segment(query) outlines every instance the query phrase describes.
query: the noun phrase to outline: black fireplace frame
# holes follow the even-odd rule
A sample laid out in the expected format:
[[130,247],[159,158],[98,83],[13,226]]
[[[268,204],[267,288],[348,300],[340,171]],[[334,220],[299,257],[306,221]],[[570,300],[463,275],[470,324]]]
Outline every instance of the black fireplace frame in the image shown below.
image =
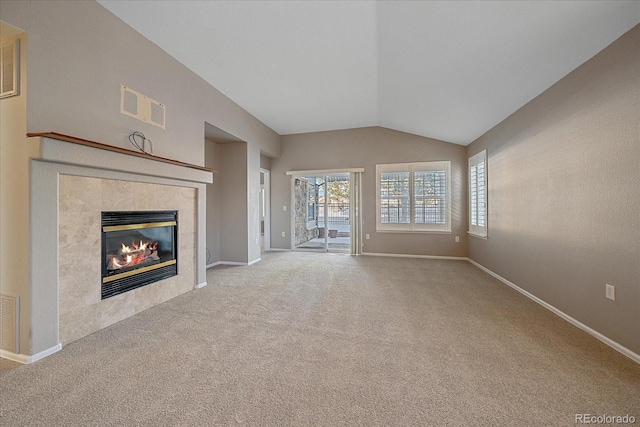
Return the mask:
[[[161,211],[103,211],[101,216],[102,226],[102,272],[101,299],[103,300],[158,281],[177,275],[178,243],[178,211],[172,210],[165,210]],[[173,263],[157,267],[133,269],[116,276],[122,276],[115,279],[110,275],[107,269],[107,232],[104,227],[139,225],[156,223],[173,223]]]

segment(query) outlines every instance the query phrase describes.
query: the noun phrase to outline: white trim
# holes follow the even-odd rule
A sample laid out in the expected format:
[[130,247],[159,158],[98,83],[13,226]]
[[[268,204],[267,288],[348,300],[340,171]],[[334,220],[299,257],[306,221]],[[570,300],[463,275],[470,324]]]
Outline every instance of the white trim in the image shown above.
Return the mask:
[[[436,161],[407,163],[377,164],[375,169],[376,189],[376,232],[404,232],[408,233],[419,232],[431,232],[452,233],[451,222],[452,209],[451,190],[452,186],[451,175],[451,161]],[[421,172],[439,172],[444,170],[445,176],[445,223],[420,223],[416,221],[415,209],[417,197],[415,193],[415,174]],[[406,173],[408,177],[408,194],[406,198],[409,208],[409,215],[408,222],[386,223],[381,222],[382,201],[381,190],[381,175],[384,173]]]
[[381,233],[402,234],[453,234],[452,230],[447,231],[441,230],[443,231],[433,230],[401,230],[403,229],[393,230],[386,229],[382,230],[376,230],[377,233]]
[[291,171],[287,171],[285,175],[292,176],[304,176],[325,175],[329,175],[339,173],[364,172],[364,168],[347,168],[345,169],[331,169],[313,170]]
[[289,231],[289,242],[290,248],[295,249],[295,211],[296,207],[295,190],[295,181],[297,178],[293,175],[290,180],[290,194],[289,217],[290,228]]
[[3,350],[0,349],[0,358],[16,362],[23,364],[27,364],[28,362],[27,363],[28,356],[20,354],[17,354],[9,351]]
[[471,236],[485,240],[489,239],[487,238],[489,237],[485,234],[479,234],[469,231],[467,231],[467,235],[468,234]]
[[469,262],[522,294],[570,323],[586,332],[610,347],[628,357],[635,362],[640,364],[640,355],[625,347],[616,342],[570,316],[546,302],[492,271],[471,259],[468,259]]
[[[210,264],[206,266],[207,269],[218,265],[242,266],[249,266],[261,261],[261,258],[258,258],[248,263],[244,262],[238,262],[224,261],[220,261]],[[270,249],[273,250],[277,250],[275,249]],[[206,285],[206,283],[202,286]]]
[[223,261],[219,261],[215,263],[211,266],[223,265],[240,266],[247,266],[248,264],[249,263],[239,262]]
[[[468,223],[469,233],[475,237],[486,238],[488,231],[488,209],[487,152],[486,148],[468,159],[468,177],[467,181],[468,187]],[[476,184],[475,189],[477,193],[482,186],[483,194],[482,200],[476,200],[476,219],[482,214],[484,217],[484,225],[472,224],[474,205],[472,198],[472,167],[476,167],[482,164],[483,172],[483,177],[482,181],[478,181],[476,176]],[[484,209],[479,208],[480,202],[482,202]]]
[[0,350],[0,358],[2,358],[23,364],[30,364],[42,359],[61,350],[63,345],[59,342],[58,344],[50,348],[38,353],[34,355],[29,356],[21,354],[18,354],[3,350]]
[[618,343],[570,316],[548,303],[485,267],[473,260],[467,257],[438,256],[420,255],[397,254],[375,253],[371,253],[363,252],[362,255],[371,256],[399,257],[414,258],[436,259],[455,260],[465,260],[532,300],[568,322],[581,329],[600,341],[629,358],[635,362],[640,364],[640,355],[625,347]]
[[339,249],[331,248],[328,250],[322,247],[312,248],[306,247],[308,248],[296,248],[291,252],[301,252],[321,254],[339,254],[341,255],[350,254],[350,251],[347,249]]
[[[31,138],[30,139],[39,141],[39,156],[31,160],[76,166],[99,170],[99,172],[91,171],[92,177],[105,171],[121,172],[128,175],[127,180],[141,181],[140,176],[146,176],[164,179],[173,179],[192,183],[205,184],[213,184],[213,172],[190,168],[185,166],[163,163],[151,158],[142,158],[104,150],[93,147],[75,144],[49,137]],[[195,188],[190,184],[179,183],[178,186],[187,186]]]
[[269,249],[269,251],[276,252],[290,252],[291,250],[292,249],[278,248],[273,248],[273,247]]
[[381,253],[376,253],[362,252],[361,256],[362,255],[370,256],[387,257],[392,257],[413,258],[432,259],[453,260],[466,261],[469,259],[466,257],[442,256],[428,255],[399,254]]
[[194,287],[194,289],[200,289],[208,285],[208,283],[206,282],[202,282],[204,283],[196,284]]
[[261,168],[260,172],[264,174],[264,180],[263,184],[264,192],[265,216],[263,220],[264,222],[264,226],[263,251],[269,251],[271,246],[271,187],[270,170],[265,169]]
[[210,264],[207,264],[205,268],[207,269],[211,268],[220,264],[220,261],[216,262]]

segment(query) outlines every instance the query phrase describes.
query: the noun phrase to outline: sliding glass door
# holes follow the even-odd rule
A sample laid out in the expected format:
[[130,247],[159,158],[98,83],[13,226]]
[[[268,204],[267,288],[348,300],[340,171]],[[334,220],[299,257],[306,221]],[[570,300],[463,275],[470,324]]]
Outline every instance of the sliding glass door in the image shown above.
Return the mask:
[[351,181],[349,172],[338,174],[329,174],[293,177],[293,195],[294,247],[298,250],[325,252],[338,252],[351,253],[351,227],[353,222],[351,204]]

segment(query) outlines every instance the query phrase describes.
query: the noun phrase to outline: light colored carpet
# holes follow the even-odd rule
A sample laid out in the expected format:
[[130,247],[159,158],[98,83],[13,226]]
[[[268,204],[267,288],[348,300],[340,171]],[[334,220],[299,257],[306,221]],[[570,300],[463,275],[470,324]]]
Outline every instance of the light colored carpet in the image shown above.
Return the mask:
[[575,413],[618,415],[631,414],[640,422],[640,366],[464,261],[426,260],[286,252],[266,253],[261,262],[249,267],[214,268],[208,271],[209,286],[188,293],[66,346],[62,351],[31,365],[20,366],[4,360],[0,374],[0,424],[4,426],[175,425],[419,425],[505,425],[574,425]]

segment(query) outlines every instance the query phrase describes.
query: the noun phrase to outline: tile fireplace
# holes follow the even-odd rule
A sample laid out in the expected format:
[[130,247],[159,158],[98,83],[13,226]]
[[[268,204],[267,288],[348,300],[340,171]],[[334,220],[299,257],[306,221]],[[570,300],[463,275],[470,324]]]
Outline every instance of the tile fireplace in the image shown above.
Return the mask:
[[[29,227],[25,235],[28,241],[29,263],[23,269],[28,278],[18,295],[24,303],[20,312],[19,334],[21,354],[0,356],[25,363],[31,363],[57,351],[68,344],[206,284],[206,249],[204,235],[206,220],[206,185],[213,181],[213,170],[152,156],[146,156],[117,147],[55,134],[30,135],[29,144],[33,154],[29,164]],[[103,284],[120,285],[134,277],[143,278],[149,272],[163,274],[137,288],[125,286],[113,292],[101,289]],[[103,225],[102,214],[115,212],[139,215],[168,213],[170,217],[138,218],[120,223],[112,218]],[[104,227],[132,225],[131,229],[113,230]],[[158,225],[166,221],[169,225],[140,227],[140,223]],[[101,234],[109,231],[103,243]]]

